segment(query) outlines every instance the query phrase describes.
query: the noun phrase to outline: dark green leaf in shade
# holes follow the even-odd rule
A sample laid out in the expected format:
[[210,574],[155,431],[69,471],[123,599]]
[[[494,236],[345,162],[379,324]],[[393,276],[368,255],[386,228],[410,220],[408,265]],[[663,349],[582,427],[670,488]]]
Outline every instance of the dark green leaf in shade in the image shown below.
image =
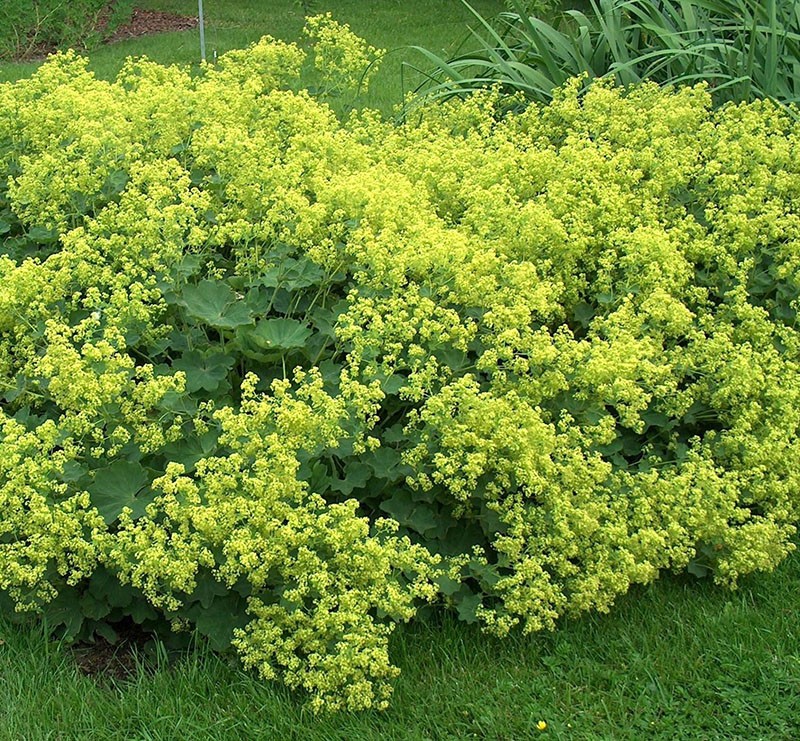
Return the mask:
[[306,356],[311,359],[330,357],[334,351],[333,341],[322,333],[318,331],[314,330],[303,347],[303,351]]
[[62,481],[69,483],[73,483],[78,481],[88,473],[87,468],[76,461],[67,461],[62,467],[62,472],[61,477]]
[[185,393],[180,393],[174,390],[169,390],[157,404],[157,408],[161,410],[190,417],[194,416],[198,408],[198,403],[196,399]]
[[347,465],[345,471],[345,475],[343,479],[331,479],[330,484],[330,488],[343,494],[349,496],[354,489],[363,488],[369,481],[372,477],[372,468],[368,465],[358,462],[354,462]]
[[34,226],[28,231],[27,236],[33,242],[46,244],[54,242],[58,240],[58,232],[54,229],[50,229],[40,226]]
[[447,596],[451,596],[458,592],[461,587],[461,582],[450,578],[450,577],[445,574],[441,574],[433,580],[438,585],[441,592]]
[[472,520],[456,519],[443,513],[440,516],[441,520],[437,529],[434,534],[436,541],[431,545],[439,554],[446,555],[454,555],[471,552],[475,546],[480,546],[486,542],[486,537],[479,523]]
[[236,361],[235,357],[219,353],[203,353],[193,350],[185,353],[173,363],[174,370],[183,371],[186,375],[186,390],[191,393],[203,389],[210,392],[216,391],[225,379]]
[[172,270],[176,276],[184,279],[195,275],[199,273],[202,263],[201,255],[195,254],[186,254],[173,266]]
[[337,388],[340,380],[342,368],[342,364],[330,359],[322,360],[318,365],[318,368],[326,386]]
[[174,462],[182,464],[187,472],[192,472],[199,460],[212,454],[216,447],[219,432],[215,429],[211,429],[202,435],[192,435],[166,445],[161,452],[166,462]]
[[251,312],[256,318],[265,316],[270,311],[272,304],[272,295],[273,291],[262,287],[256,286],[248,289],[245,295],[245,302]]
[[100,565],[95,571],[90,578],[88,592],[93,595],[96,599],[105,601],[111,608],[128,607],[135,599],[134,588],[129,585],[123,585],[116,576]]
[[380,503],[380,508],[387,513],[400,524],[422,535],[437,529],[439,525],[439,519],[431,507],[423,502],[415,502],[408,491],[398,490],[391,498]]
[[94,620],[101,620],[109,615],[112,610],[112,607],[104,595],[96,595],[90,592],[85,592],[80,599],[80,609],[84,617]]
[[208,609],[216,598],[226,595],[229,590],[227,586],[219,582],[215,579],[209,573],[198,576],[196,587],[186,602],[197,601],[204,609]]
[[687,567],[687,572],[692,575],[698,578],[705,578],[712,572],[711,568],[697,561],[691,561]]
[[478,560],[472,560],[469,564],[469,569],[470,573],[480,580],[481,585],[490,588],[485,591],[490,591],[494,588],[501,577],[497,570],[496,565],[484,563]]
[[340,313],[334,309],[319,307],[315,307],[310,313],[310,318],[317,332],[329,339],[335,339],[335,326]]
[[143,516],[146,506],[154,497],[152,492],[138,496],[149,483],[150,478],[146,470],[139,464],[121,460],[95,472],[94,480],[87,488],[92,502],[108,525],[114,522],[125,506],[132,509],[134,518]]
[[621,452],[623,448],[623,441],[619,436],[614,438],[610,443],[597,447],[605,457],[609,458]]
[[129,606],[129,613],[131,617],[137,624],[141,624],[148,620],[156,620],[159,616],[158,612],[142,597],[140,596]]
[[260,275],[257,282],[264,287],[273,288],[280,286],[290,290],[294,290],[318,284],[324,279],[325,275],[324,269],[309,259],[305,258],[298,260],[294,258],[286,258]]
[[383,441],[392,444],[401,442],[405,440],[406,436],[404,432],[402,423],[398,423],[384,428],[383,433]]
[[412,470],[402,464],[401,455],[398,451],[390,447],[383,446],[373,451],[364,454],[363,459],[372,469],[376,477],[392,481],[398,481],[404,479],[407,474]]
[[48,629],[63,628],[62,637],[68,641],[72,640],[79,634],[85,618],[81,610],[81,599],[75,587],[62,588],[54,599],[42,607],[42,613],[47,625]]
[[295,304],[296,300],[296,295],[292,292],[282,287],[274,291],[272,299],[272,313],[283,315],[288,315],[293,313],[298,310],[303,310]]
[[467,623],[476,623],[478,619],[477,616],[477,610],[480,606],[482,601],[480,595],[474,594],[468,594],[457,599],[457,610],[460,620]]
[[460,350],[455,349],[451,347],[444,347],[436,349],[434,354],[438,360],[449,368],[455,373],[460,373],[470,366],[470,361],[466,353]]
[[581,302],[576,304],[573,311],[573,315],[577,323],[585,328],[589,326],[596,313],[596,309],[593,305],[586,302]]
[[647,423],[647,428],[656,427],[660,429],[666,427],[670,428],[675,425],[670,425],[671,419],[670,417],[662,413],[654,411],[644,411],[641,416],[643,420]]
[[117,643],[119,639],[119,635],[112,625],[106,622],[101,621],[94,626],[94,630],[97,635],[104,639],[109,643],[113,645]]
[[228,648],[234,636],[234,629],[244,627],[249,619],[246,613],[246,601],[239,595],[235,593],[230,593],[225,596],[215,596],[207,608],[193,610],[193,618],[197,629],[200,633],[208,638],[209,644],[213,650],[222,651]]
[[489,535],[495,534],[499,532],[504,532],[506,526],[496,511],[487,507],[485,502],[481,502],[481,512],[479,517],[479,521],[484,534]]
[[329,467],[317,460],[303,460],[298,471],[298,478],[303,481],[307,482],[310,491],[317,494],[324,494],[330,489],[331,479]]
[[381,379],[381,388],[386,394],[393,395],[397,395],[399,391],[407,385],[408,380],[405,376],[398,374],[392,374]]
[[127,172],[123,170],[116,170],[109,173],[102,188],[103,195],[108,198],[112,198],[122,193],[129,181],[129,177]]

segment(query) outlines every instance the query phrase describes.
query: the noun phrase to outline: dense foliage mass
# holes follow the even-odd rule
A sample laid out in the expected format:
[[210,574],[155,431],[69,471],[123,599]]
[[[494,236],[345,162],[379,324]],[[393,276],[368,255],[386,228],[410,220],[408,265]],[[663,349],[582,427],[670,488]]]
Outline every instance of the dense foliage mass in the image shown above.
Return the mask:
[[384,707],[395,673],[386,652],[391,628],[427,602],[446,605],[497,634],[551,628],[561,615],[608,609],[618,595],[667,569],[711,573],[721,584],[776,565],[790,550],[800,502],[800,334],[797,329],[800,216],[800,128],[785,112],[766,102],[712,109],[704,87],[667,93],[650,84],[626,91],[599,84],[582,97],[577,82],[562,89],[551,104],[501,118],[491,93],[432,109],[399,128],[366,111],[340,123],[325,104],[293,86],[304,55],[297,47],[268,40],[231,54],[194,79],[180,69],[131,60],[113,83],[98,81],[74,54],[56,56],[30,79],[0,87],[0,595],[21,610],[39,610],[73,636],[127,617],[148,625],[167,618],[176,630],[194,627],[220,647],[233,643],[247,666],[309,692],[314,708]]

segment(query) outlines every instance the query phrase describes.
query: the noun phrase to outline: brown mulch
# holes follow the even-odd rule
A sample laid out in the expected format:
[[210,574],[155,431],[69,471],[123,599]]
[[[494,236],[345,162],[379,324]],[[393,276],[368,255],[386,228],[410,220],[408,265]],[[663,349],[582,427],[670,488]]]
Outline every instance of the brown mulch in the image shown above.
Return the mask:
[[93,643],[81,643],[72,648],[72,653],[79,670],[84,674],[100,682],[111,680],[123,681],[134,678],[142,665],[142,657],[145,646],[152,639],[152,635],[143,631],[140,627],[131,621],[126,623],[121,623],[114,626],[120,640],[113,644],[98,636]]
[[[191,16],[183,16],[163,11],[134,8],[131,18],[128,22],[120,26],[111,34],[103,40],[103,44],[109,44],[120,41],[165,32],[190,30],[198,27],[198,18]],[[42,60],[56,51],[55,47],[45,44],[32,44],[22,55],[12,60],[17,62]],[[104,27],[104,19],[100,17],[100,29]]]
[[135,8],[129,22],[118,27],[113,34],[106,38],[105,43],[113,43],[117,41],[153,34],[174,31],[192,30],[198,26],[198,18],[190,16],[183,16],[163,11]]

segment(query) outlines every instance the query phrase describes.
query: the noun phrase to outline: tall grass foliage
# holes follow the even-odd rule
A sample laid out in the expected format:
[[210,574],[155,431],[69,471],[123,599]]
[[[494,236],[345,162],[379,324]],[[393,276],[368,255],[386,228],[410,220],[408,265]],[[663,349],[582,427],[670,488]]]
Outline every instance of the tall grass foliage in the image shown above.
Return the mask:
[[800,4],[789,0],[590,0],[590,11],[568,10],[551,23],[527,13],[527,5],[519,0],[508,0],[513,11],[501,13],[493,20],[487,20],[469,6],[479,23],[471,32],[472,47],[447,60],[425,49],[417,48],[433,68],[423,89],[428,99],[446,98],[494,85],[538,102],[551,101],[554,90],[574,76],[584,75],[586,87],[596,78],[611,78],[624,86],[650,79],[660,84],[692,84],[702,80],[708,81],[715,104],[766,98],[788,104],[800,101]]

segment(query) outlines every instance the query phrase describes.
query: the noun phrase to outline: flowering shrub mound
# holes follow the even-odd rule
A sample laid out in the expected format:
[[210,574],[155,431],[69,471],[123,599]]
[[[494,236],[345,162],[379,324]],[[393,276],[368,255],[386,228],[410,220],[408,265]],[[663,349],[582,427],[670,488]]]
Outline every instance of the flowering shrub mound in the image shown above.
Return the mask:
[[230,53],[194,80],[183,70],[131,60],[113,84],[96,80],[74,54],[56,56],[28,80],[0,86],[0,587],[7,609],[40,611],[71,636],[110,629],[121,618],[196,629],[220,649],[233,644],[246,665],[307,692],[315,709],[384,707],[395,673],[386,652],[391,628],[427,602],[445,605],[496,634],[552,628],[559,616],[606,609],[632,584],[650,582],[663,570],[686,570],[732,586],[741,575],[772,568],[789,552],[800,500],[800,334],[797,329],[800,250],[800,127],[769,102],[712,111],[703,87],[668,93],[648,84],[626,92],[601,84],[579,97],[577,84],[561,90],[552,104],[502,118],[490,93],[427,110],[412,125],[394,126],[365,111],[342,124],[325,104],[295,86],[303,52],[268,38],[246,51]]

